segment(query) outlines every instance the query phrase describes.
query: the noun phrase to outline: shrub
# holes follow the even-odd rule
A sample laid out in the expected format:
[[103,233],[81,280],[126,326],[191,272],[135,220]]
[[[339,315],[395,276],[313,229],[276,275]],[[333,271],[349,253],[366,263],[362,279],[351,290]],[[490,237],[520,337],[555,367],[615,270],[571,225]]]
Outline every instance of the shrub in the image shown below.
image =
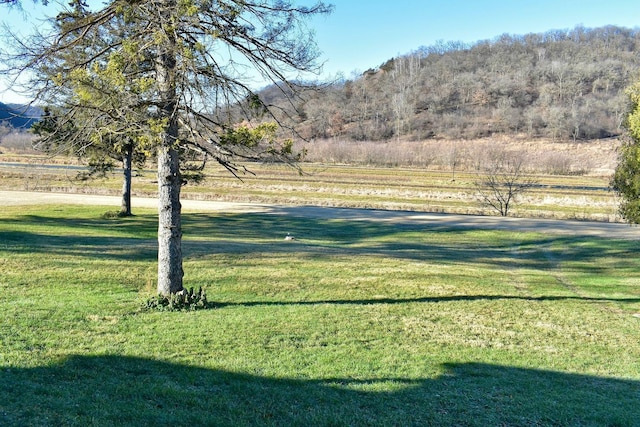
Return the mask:
[[174,294],[166,295],[158,295],[147,300],[144,308],[149,310],[168,311],[185,311],[212,308],[213,304],[209,303],[207,300],[205,291],[201,287],[196,291],[192,288],[183,290]]

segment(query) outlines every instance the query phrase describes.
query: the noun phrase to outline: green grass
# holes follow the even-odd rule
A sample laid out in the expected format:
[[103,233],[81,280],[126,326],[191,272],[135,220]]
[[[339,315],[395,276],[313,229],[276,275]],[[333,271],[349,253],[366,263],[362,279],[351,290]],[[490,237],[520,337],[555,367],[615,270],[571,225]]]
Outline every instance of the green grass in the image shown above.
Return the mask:
[[[638,242],[499,231],[464,230],[360,221],[319,220],[275,215],[184,213],[186,285],[205,288],[216,309],[191,312],[142,312],[143,302],[154,293],[156,216],[150,211],[141,211],[133,218],[103,219],[104,207],[60,206],[5,207],[0,216],[0,425],[301,425],[453,425],[457,426],[520,425],[634,426],[640,421],[640,332],[640,303]],[[299,239],[293,241],[282,240],[288,231]]]

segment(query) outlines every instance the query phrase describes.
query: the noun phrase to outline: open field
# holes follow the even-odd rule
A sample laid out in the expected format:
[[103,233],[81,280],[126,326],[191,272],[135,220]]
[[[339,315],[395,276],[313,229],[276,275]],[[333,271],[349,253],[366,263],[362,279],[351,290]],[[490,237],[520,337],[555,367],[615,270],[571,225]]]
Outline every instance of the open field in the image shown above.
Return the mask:
[[[474,168],[492,150],[522,153],[530,170],[538,184],[515,203],[510,211],[511,216],[621,222],[617,211],[618,201],[614,192],[609,190],[609,181],[617,161],[618,138],[584,141],[557,141],[519,137],[506,137],[474,140],[448,140],[364,142],[325,140],[302,144],[297,148],[307,150],[306,163],[301,163],[302,175],[296,170],[282,165],[246,164],[251,172],[241,176],[242,182],[214,163],[205,168],[206,179],[199,185],[186,185],[182,191],[183,199],[260,203],[286,205],[305,205],[405,210],[467,214],[497,214],[492,209],[480,204],[474,183],[480,179]],[[107,179],[84,182],[76,179],[80,166],[75,159],[60,156],[47,157],[22,147],[3,147],[0,156],[0,189],[71,192],[101,194],[119,194],[121,182],[118,172]],[[142,197],[154,196],[156,192],[155,172],[151,166],[134,178],[133,189],[135,195]],[[450,164],[455,156],[456,167]]]
[[[7,425],[423,425],[466,426],[509,425],[636,426],[640,417],[640,290],[637,277],[639,241],[507,230],[428,226],[402,221],[382,222],[248,212],[184,212],[186,283],[190,286],[204,286],[216,309],[175,313],[142,311],[141,305],[154,290],[157,217],[152,209],[138,208],[134,218],[104,219],[105,207],[58,205],[5,206],[0,217],[0,424]],[[298,240],[282,240],[288,231]]]
[[[291,168],[280,165],[251,164],[247,166],[255,175],[245,174],[240,181],[224,170],[211,166],[206,169],[206,180],[200,184],[185,186],[182,191],[183,199],[228,201],[288,205],[305,205],[368,208],[468,214],[496,214],[492,210],[480,204],[474,184],[479,178],[475,173],[467,172],[412,168],[390,168],[362,166],[303,164],[303,175]],[[515,203],[511,211],[512,216],[606,221],[619,222],[616,194],[608,189],[609,175],[535,175],[538,185]],[[18,163],[15,158],[4,157],[13,161],[0,164],[0,189],[69,192],[118,195],[122,184],[119,174],[114,174],[107,179],[85,182],[76,180],[77,166],[65,167],[47,164],[48,160],[21,157]],[[155,171],[147,170],[135,177],[133,183],[134,196],[153,197],[156,191]]]

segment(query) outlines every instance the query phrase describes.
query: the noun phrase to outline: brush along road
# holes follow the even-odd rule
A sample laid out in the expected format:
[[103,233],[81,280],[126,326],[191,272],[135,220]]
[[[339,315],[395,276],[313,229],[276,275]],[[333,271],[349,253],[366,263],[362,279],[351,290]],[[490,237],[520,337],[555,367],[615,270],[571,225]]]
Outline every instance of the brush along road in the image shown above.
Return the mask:
[[[617,239],[640,239],[640,228],[626,224],[583,221],[571,221],[524,218],[507,218],[495,216],[483,216],[427,213],[419,212],[377,210],[307,206],[284,206],[227,202],[190,200],[182,200],[183,212],[209,212],[213,211],[259,213],[300,217],[312,219],[339,219],[355,221],[368,221],[394,223],[421,224],[428,225],[434,230],[453,228],[522,231],[526,231],[575,236],[592,236]],[[70,204],[103,205],[119,208],[121,199],[115,196],[105,196],[89,194],[56,193],[13,191],[0,191],[0,203],[6,206],[14,206],[36,204]],[[132,208],[157,208],[157,200],[151,198],[132,198]]]

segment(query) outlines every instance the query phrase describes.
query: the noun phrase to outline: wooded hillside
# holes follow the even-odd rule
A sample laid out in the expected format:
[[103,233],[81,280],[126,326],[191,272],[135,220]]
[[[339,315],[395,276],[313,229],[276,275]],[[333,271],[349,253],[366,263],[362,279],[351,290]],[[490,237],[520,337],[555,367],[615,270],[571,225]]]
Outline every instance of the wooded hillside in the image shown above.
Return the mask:
[[[291,122],[303,137],[311,139],[337,137],[354,140],[387,140],[397,138],[422,140],[434,137],[470,139],[498,135],[515,134],[564,140],[598,139],[619,135],[627,104],[624,88],[640,74],[640,30],[609,26],[592,29],[578,27],[574,29],[518,36],[506,35],[469,45],[459,42],[439,43],[390,60],[358,77],[306,92],[304,101],[299,104]],[[278,104],[278,90],[272,87],[261,92],[261,97],[266,104]]]
[[35,107],[12,104],[5,104],[0,102],[0,127],[10,127],[19,130],[26,130],[41,116],[41,110]]

